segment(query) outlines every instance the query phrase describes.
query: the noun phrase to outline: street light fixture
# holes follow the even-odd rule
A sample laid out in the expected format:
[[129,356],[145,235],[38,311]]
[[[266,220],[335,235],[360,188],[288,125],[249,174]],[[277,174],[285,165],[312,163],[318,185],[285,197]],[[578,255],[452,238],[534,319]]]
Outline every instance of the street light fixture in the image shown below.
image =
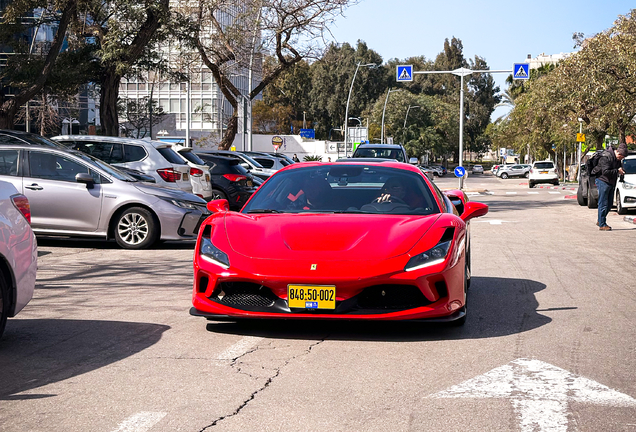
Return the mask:
[[359,122],[359,126],[362,126],[362,123],[360,118],[354,117],[349,117],[348,120],[357,120]]
[[344,131],[344,135],[345,157],[349,156],[348,155],[347,151],[348,129],[348,115],[349,105],[353,88],[353,87],[358,70],[361,66],[363,67],[376,68],[378,65],[375,63],[362,64],[361,62],[358,62],[351,84],[346,106],[345,119]]
[[385,143],[384,137],[385,133],[384,121],[385,119],[385,113],[388,100],[390,93],[397,92],[401,90],[402,89],[397,89],[393,90],[389,88],[386,95],[382,118],[381,131],[381,143]]

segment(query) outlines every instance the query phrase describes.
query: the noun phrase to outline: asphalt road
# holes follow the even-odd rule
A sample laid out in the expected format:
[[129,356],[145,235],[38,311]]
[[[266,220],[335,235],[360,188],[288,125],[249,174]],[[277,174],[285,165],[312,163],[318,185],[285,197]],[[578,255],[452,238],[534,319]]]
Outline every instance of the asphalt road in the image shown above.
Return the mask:
[[[111,242],[39,239],[38,282],[34,299],[16,318],[10,319],[0,346],[0,431],[297,431],[636,431],[636,285],[634,281],[636,228],[612,212],[608,220],[614,231],[598,232],[595,212],[564,197],[571,191],[527,188],[523,180],[471,175],[466,185],[474,200],[490,204],[490,214],[472,222],[473,283],[469,293],[469,317],[464,328],[406,323],[389,324],[252,322],[240,324],[210,322],[190,315],[193,244],[163,244],[150,251],[122,251]],[[458,181],[449,177],[436,181],[442,189],[455,188]]]

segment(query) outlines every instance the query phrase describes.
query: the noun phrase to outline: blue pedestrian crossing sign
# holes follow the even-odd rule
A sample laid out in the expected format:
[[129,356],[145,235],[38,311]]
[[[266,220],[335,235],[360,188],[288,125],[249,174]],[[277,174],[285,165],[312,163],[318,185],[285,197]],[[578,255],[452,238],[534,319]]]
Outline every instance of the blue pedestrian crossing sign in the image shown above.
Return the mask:
[[528,80],[530,76],[529,73],[529,66],[531,66],[527,63],[515,63],[513,66],[513,79],[515,79]]
[[456,177],[464,177],[466,173],[466,172],[465,168],[459,166],[455,168],[454,173]]
[[413,81],[413,66],[411,65],[399,65],[398,64],[396,73],[397,81],[398,82],[408,82]]

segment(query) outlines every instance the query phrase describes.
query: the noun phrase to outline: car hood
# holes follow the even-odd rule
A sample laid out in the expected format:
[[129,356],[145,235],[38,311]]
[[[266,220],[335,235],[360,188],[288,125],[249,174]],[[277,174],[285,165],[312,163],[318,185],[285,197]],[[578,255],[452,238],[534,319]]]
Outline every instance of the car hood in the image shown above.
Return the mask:
[[359,261],[387,259],[407,253],[431,227],[439,217],[439,214],[424,216],[372,215],[348,214],[284,214],[248,215],[240,213],[228,212],[225,218],[225,229],[230,246],[234,252],[251,258],[268,259],[297,259],[307,257],[318,259]]
[[623,176],[625,182],[632,184],[636,184],[636,174],[625,174],[624,177]]
[[147,194],[159,197],[177,199],[185,201],[196,202],[205,205],[206,201],[193,194],[178,189],[147,183],[138,183],[133,186],[140,191]]

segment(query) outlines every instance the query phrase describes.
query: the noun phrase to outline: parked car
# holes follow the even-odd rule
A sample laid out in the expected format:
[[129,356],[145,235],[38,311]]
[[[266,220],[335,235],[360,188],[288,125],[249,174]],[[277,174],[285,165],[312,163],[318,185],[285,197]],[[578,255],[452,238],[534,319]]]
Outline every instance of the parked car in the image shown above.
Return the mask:
[[529,178],[528,182],[529,188],[534,188],[535,185],[541,183],[550,183],[555,185],[559,185],[559,180],[555,165],[553,161],[535,161],[533,164],[528,177]]
[[[33,232],[30,226],[31,213],[28,198],[19,192],[12,183],[0,180],[0,259],[2,263],[0,274],[0,338],[3,334],[8,317],[14,317],[26,306],[33,296],[36,279],[37,263],[37,243]],[[18,163],[17,154],[15,158],[4,158],[0,160],[0,175],[9,174]]]
[[442,165],[430,165],[431,168],[435,170],[439,173],[439,176],[444,176],[448,173],[447,168]]
[[212,190],[211,177],[208,166],[194,153],[193,148],[177,144],[174,144],[172,148],[182,159],[190,168],[190,176],[194,194],[208,201],[212,200]]
[[615,191],[615,197],[618,214],[627,214],[628,210],[636,208],[636,155],[628,155],[622,162],[622,166],[625,173],[618,181]]
[[157,183],[156,182],[155,178],[151,176],[140,171],[120,166],[118,166],[117,169],[125,173],[142,182],[155,183]]
[[504,165],[497,171],[497,176],[503,179],[506,179],[510,177],[524,177],[528,178],[529,176],[530,168],[526,166],[518,164],[513,165]]
[[434,181],[435,174],[433,170],[428,167],[420,165],[418,167],[426,176],[429,180]]
[[158,185],[176,188],[192,194],[193,188],[190,178],[190,168],[175,151],[171,148],[172,144],[158,141],[150,141],[127,138],[86,135],[66,135],[51,138],[69,148],[83,152],[114,166],[120,166],[141,171],[153,177]]
[[[266,181],[239,213],[232,212],[225,201],[214,201],[215,214],[206,220],[202,226],[194,256],[194,281],[191,314],[212,319],[273,318],[295,320],[429,320],[464,325],[466,317],[466,292],[470,279],[470,239],[469,220],[488,213],[488,205],[468,200],[462,191],[453,191],[443,194],[414,166],[393,161],[358,162],[361,158],[337,163],[307,162],[286,167]],[[356,268],[355,277],[351,276],[351,268]]]
[[219,150],[202,150],[207,154],[213,154],[226,157],[235,158],[239,158],[241,166],[252,173],[253,176],[259,177],[264,180],[267,180],[270,176],[276,172],[276,170],[266,168],[249,156],[245,154],[233,151]]
[[231,209],[236,210],[240,210],[250,197],[260,185],[258,178],[254,176],[243,167],[239,158],[221,156],[217,154],[200,152],[194,153],[210,167],[211,180],[213,185],[212,190],[212,200],[223,199],[228,200]]
[[481,165],[474,165],[472,168],[472,173],[475,174],[483,174],[484,172],[483,166]]
[[[402,145],[396,144],[360,144],[353,153],[352,158],[362,158],[367,159],[371,158],[390,159],[405,163],[410,163],[405,149]],[[416,159],[415,163],[417,163]]]
[[0,179],[12,183],[16,189],[27,197],[30,204],[32,229],[38,235],[101,237],[107,239],[115,239],[120,247],[132,249],[148,248],[157,240],[194,240],[201,222],[208,214],[205,201],[198,197],[180,190],[141,182],[96,158],[81,152],[52,145],[37,144],[44,138],[40,137],[29,144],[24,144],[23,137],[14,144],[6,143],[0,147],[0,161],[4,161],[0,175]]
[[287,164],[292,164],[297,163],[290,157],[282,153],[272,152],[266,152],[268,155],[273,156],[278,158],[283,159],[289,163]]
[[283,168],[290,164],[286,159],[273,156],[266,153],[257,152],[249,151],[243,151],[239,153],[241,153],[246,155],[250,157],[260,164],[265,168],[274,170],[276,171]]

